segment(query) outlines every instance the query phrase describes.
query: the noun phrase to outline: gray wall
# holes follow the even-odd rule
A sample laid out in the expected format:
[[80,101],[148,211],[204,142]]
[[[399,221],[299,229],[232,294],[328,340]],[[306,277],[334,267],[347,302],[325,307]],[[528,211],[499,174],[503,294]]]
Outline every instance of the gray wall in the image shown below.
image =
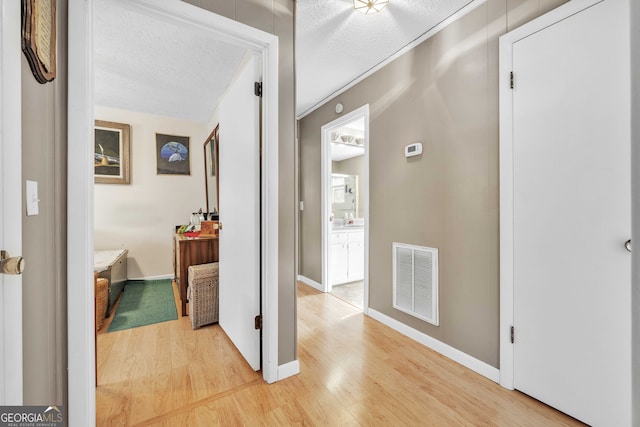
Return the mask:
[[[498,36],[565,2],[532,0],[508,1],[489,0],[470,13],[301,120],[300,127],[301,155],[301,198],[306,205],[301,217],[301,245],[300,274],[317,282],[321,282],[320,165],[320,127],[338,117],[333,109],[337,102],[342,102],[345,114],[365,104],[370,104],[370,208],[369,263],[370,307],[452,346],[495,367],[499,365],[499,245],[498,83]],[[440,262],[440,327],[435,327],[394,309],[392,305],[392,241],[439,248]],[[424,155],[408,159],[404,157],[404,146],[417,140],[423,143]]]
[[187,0],[186,2],[273,34],[279,37],[279,221],[279,365],[296,360],[296,339],[295,258],[296,254],[295,233],[297,217],[295,190],[295,170],[296,166],[295,145],[295,101],[294,38],[294,14],[295,2],[291,0]]
[[[22,57],[22,74],[23,194],[25,179],[39,182],[39,216],[23,216],[23,255],[26,261],[26,268],[23,277],[23,350],[24,404],[66,404],[66,269],[66,104],[67,77],[66,72],[66,37],[67,31],[66,16],[67,0],[57,1],[58,18],[58,50],[57,77],[53,82],[41,85],[35,79],[23,54]],[[23,200],[23,213],[27,209]]]

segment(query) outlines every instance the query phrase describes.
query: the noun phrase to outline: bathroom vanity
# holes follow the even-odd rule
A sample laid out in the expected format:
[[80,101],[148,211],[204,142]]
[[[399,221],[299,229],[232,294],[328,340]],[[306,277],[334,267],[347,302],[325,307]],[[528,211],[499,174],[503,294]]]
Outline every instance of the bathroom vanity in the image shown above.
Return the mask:
[[330,236],[330,284],[337,285],[357,281],[364,280],[364,227],[339,227],[333,229]]

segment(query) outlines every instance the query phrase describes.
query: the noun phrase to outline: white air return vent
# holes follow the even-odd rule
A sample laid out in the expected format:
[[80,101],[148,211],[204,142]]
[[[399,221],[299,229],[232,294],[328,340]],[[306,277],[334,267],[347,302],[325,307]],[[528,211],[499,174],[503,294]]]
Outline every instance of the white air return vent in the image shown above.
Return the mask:
[[437,326],[439,325],[438,308],[438,249],[404,244],[393,242],[393,307]]

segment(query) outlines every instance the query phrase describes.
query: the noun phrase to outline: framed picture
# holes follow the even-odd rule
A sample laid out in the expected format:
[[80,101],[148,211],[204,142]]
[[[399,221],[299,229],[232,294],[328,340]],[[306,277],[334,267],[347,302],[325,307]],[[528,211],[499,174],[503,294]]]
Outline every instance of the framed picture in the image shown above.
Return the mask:
[[189,142],[190,138],[186,136],[180,136],[160,134],[156,133],[156,148],[157,174],[162,175],[190,175],[190,159]]
[[130,126],[126,124],[106,121],[96,120],[95,125],[94,178],[95,183],[116,184],[130,184]]

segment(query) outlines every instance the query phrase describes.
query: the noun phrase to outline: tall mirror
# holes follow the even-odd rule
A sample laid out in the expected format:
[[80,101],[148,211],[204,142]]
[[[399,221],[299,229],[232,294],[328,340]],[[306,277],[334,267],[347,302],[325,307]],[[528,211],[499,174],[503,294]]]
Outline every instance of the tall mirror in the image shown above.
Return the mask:
[[219,130],[219,125],[217,125],[204,143],[205,182],[206,212],[210,213],[214,212],[219,213],[219,198],[218,196],[219,190],[218,175],[219,177],[218,156]]

